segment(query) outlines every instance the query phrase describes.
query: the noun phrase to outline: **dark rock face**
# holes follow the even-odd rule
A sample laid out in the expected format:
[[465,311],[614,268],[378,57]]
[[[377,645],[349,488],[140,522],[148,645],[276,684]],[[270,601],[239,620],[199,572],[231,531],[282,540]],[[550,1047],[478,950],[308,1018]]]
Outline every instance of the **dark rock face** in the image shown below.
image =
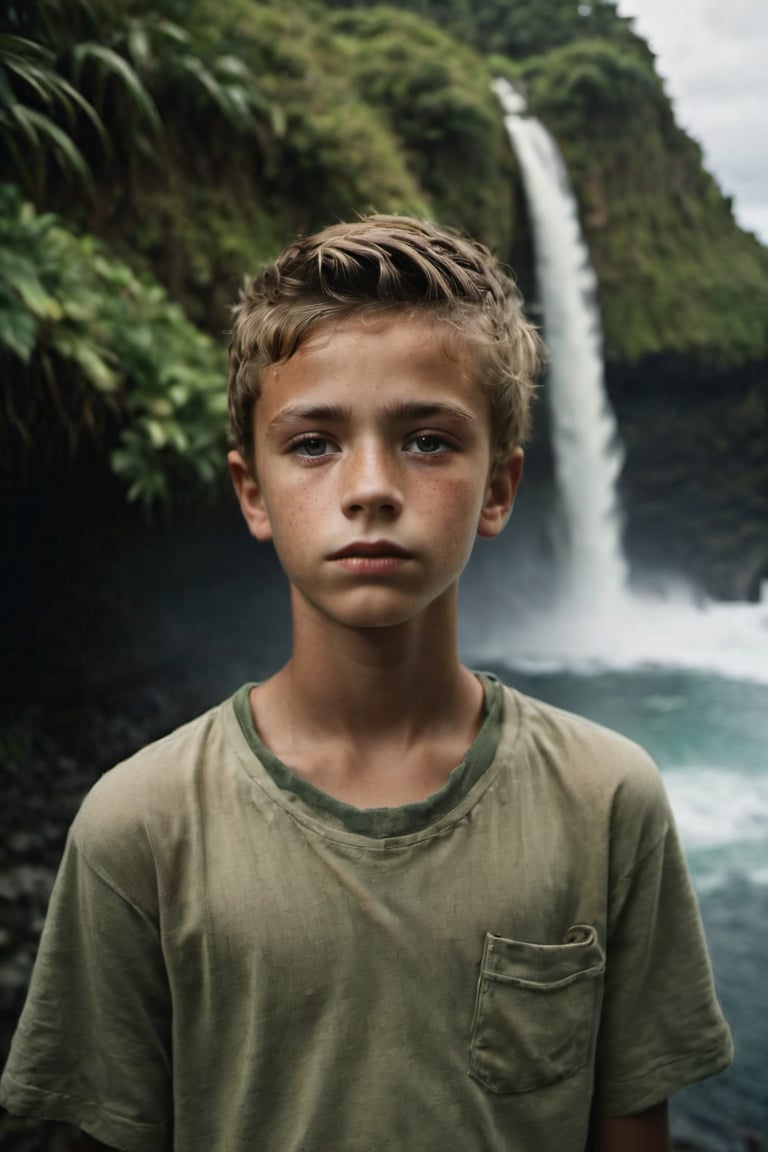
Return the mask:
[[607,386],[626,449],[626,462],[619,485],[626,519],[625,545],[632,569],[642,577],[657,574],[680,575],[717,600],[757,600],[768,575],[768,363],[721,371],[682,356],[648,357],[635,366],[608,365]]
[[[609,364],[606,370],[606,389],[618,423],[626,460],[619,481],[619,501],[624,521],[624,546],[634,582],[654,589],[676,578],[716,601],[758,601],[768,576],[768,363],[719,372],[682,356],[656,356],[632,366]],[[545,381],[535,414],[534,437],[526,447],[525,488],[551,483],[554,466]]]

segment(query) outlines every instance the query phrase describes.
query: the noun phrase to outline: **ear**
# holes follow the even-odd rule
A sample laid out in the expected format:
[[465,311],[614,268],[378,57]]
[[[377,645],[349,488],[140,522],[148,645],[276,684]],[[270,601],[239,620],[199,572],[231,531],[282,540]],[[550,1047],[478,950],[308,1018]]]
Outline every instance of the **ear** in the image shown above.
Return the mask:
[[227,454],[227,460],[231,476],[240,507],[249,529],[254,538],[262,542],[266,542],[272,540],[272,531],[269,517],[258,482],[239,452],[232,451]]
[[523,450],[517,446],[506,460],[496,466],[489,480],[477,530],[479,536],[489,538],[497,536],[503,529],[512,510],[516,493],[522,476],[523,464]]

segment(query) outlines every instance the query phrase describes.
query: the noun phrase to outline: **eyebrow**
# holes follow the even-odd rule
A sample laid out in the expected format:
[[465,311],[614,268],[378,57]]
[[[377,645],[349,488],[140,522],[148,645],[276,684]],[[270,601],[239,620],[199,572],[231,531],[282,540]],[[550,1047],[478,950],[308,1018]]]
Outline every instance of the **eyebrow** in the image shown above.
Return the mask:
[[[432,402],[399,402],[384,406],[383,413],[385,418],[395,421],[423,421],[442,417],[460,421],[466,424],[474,423],[477,419],[472,413],[459,406],[441,401]],[[268,433],[285,425],[300,422],[313,423],[326,423],[343,422],[351,418],[352,410],[349,406],[339,405],[297,404],[287,406],[275,415],[268,425]]]
[[472,413],[460,406],[442,401],[435,401],[431,402],[402,402],[390,405],[385,407],[385,413],[387,417],[399,420],[428,420],[432,418],[446,417],[468,423],[474,422],[476,418]]
[[288,406],[277,413],[270,422],[268,426],[268,432],[284,425],[298,422],[319,423],[342,421],[349,417],[351,411],[348,407],[340,405],[328,405],[297,404]]

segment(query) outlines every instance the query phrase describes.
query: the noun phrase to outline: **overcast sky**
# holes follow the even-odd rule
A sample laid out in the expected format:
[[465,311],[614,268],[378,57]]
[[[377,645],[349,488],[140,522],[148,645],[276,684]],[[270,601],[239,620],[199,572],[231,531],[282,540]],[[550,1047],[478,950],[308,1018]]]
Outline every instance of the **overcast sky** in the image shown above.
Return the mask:
[[715,176],[724,194],[733,196],[735,213],[741,226],[755,232],[768,245],[768,0],[617,0],[620,14],[635,17],[635,30],[647,40],[657,57],[657,68],[674,103],[678,122],[704,147],[706,168]]

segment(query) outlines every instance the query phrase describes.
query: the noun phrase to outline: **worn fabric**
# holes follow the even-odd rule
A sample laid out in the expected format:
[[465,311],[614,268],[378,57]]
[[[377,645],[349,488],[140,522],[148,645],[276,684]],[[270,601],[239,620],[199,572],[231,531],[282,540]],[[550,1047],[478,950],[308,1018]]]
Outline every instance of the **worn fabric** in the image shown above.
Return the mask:
[[696,904],[658,772],[643,752],[622,737],[488,681],[486,722],[464,761],[434,797],[398,809],[362,812],[331,799],[298,778],[263,747],[252,725],[246,686],[238,695],[109,772],[92,790],[74,823],[53,895],[29,995],[2,1082],[2,1102],[13,1111],[69,1121],[125,1152],[328,1152],[382,1152],[389,1149],[584,1152],[592,1098],[607,1115],[635,1112],[728,1065],[731,1040],[717,1005]]

